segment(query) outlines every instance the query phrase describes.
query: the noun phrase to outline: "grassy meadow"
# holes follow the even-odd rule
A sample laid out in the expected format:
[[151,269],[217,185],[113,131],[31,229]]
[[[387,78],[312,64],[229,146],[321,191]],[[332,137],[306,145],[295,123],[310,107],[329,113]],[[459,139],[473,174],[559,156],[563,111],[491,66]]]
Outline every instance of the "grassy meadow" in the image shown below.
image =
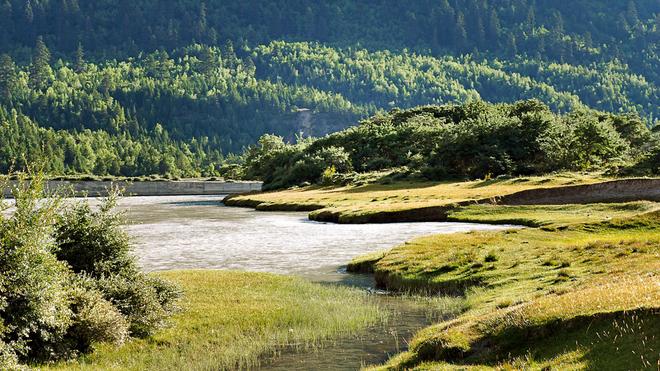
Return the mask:
[[[481,209],[483,221],[498,222],[500,217],[506,220],[534,220],[545,227],[422,237],[383,253],[356,259],[354,266],[374,272],[378,286],[392,290],[424,292],[428,294],[449,293],[466,299],[469,310],[455,319],[437,324],[419,332],[413,340],[409,351],[394,358],[380,369],[525,369],[655,369],[660,358],[660,276],[660,212],[656,203],[605,204],[553,207],[549,214],[547,206],[516,208],[504,206],[487,206]],[[474,215],[477,210],[469,207],[464,212],[457,215]],[[558,212],[566,207],[566,216]],[[580,223],[580,214],[586,215]]]
[[404,211],[415,212],[424,208],[448,206],[461,202],[486,199],[540,187],[554,187],[596,183],[609,179],[599,174],[562,173],[550,176],[539,176],[509,179],[480,180],[460,182],[439,182],[397,181],[386,184],[374,183],[356,186],[332,187],[315,186],[231,197],[225,202],[231,206],[243,206],[254,207],[260,210],[286,210],[311,211],[310,218],[319,219],[328,214],[338,215],[337,221],[349,223],[356,222],[369,222],[376,215]]
[[458,202],[500,196],[527,189],[599,182],[604,179],[597,175],[562,174],[546,177],[452,183],[412,183],[374,184],[355,187],[293,189],[279,192],[242,196],[263,210],[280,206],[303,209],[340,210],[348,218],[404,208],[414,210],[432,205],[451,205],[445,218],[450,221],[521,225],[527,227],[498,231],[483,231],[422,237],[391,249],[355,258],[348,266],[348,271],[373,273],[378,286],[387,290],[430,295],[449,295],[463,299],[466,310],[453,319],[441,321],[418,332],[410,344],[409,350],[394,357],[386,364],[370,368],[386,370],[485,370],[656,369],[660,363],[660,223],[660,203],[648,201],[570,205],[516,205],[474,204],[459,206]]
[[370,303],[364,294],[353,289],[313,284],[299,278],[257,273],[200,270],[196,271],[172,271],[157,274],[179,284],[185,293],[182,303],[182,311],[172,319],[171,327],[159,332],[151,338],[133,340],[119,348],[112,345],[98,345],[94,352],[79,358],[73,362],[56,364],[47,369],[62,370],[92,369],[97,370],[119,369],[126,370],[142,370],[146,369],[173,370],[241,369],[254,368],[283,351],[304,351],[322,345],[322,341],[351,335],[366,327],[383,321],[386,315],[376,306]]

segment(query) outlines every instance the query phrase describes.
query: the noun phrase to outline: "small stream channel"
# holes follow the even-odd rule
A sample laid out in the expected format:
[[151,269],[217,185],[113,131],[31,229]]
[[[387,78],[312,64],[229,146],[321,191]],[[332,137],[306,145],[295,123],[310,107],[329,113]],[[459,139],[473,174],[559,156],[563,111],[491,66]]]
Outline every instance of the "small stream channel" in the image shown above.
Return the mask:
[[371,252],[390,248],[418,236],[474,230],[492,230],[506,228],[501,226],[460,223],[406,223],[351,225],[328,224],[309,221],[305,213],[289,212],[258,212],[250,209],[226,207],[221,204],[222,196],[183,196],[159,197],[130,197],[120,200],[119,207],[126,211],[130,223],[127,228],[136,245],[136,253],[143,268],[147,271],[178,269],[229,269],[299,275],[315,282],[356,286],[374,293],[372,299],[392,313],[387,323],[367,329],[359,335],[327,343],[321,348],[307,352],[283,352],[279,357],[263,362],[263,369],[289,370],[293,369],[354,370],[363,365],[383,362],[391,355],[406,349],[406,345],[415,331],[429,324],[432,318],[444,315],[425,301],[374,292],[371,288],[373,283],[371,276],[346,274],[342,268],[352,257]]

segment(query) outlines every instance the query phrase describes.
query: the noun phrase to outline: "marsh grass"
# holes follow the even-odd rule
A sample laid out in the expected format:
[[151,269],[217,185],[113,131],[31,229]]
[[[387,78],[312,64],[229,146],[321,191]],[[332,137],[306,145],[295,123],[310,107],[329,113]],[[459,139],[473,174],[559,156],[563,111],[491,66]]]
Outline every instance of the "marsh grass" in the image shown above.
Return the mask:
[[70,364],[56,364],[52,369],[119,369],[138,370],[149,369],[170,370],[243,369],[257,367],[265,358],[271,358],[282,351],[305,351],[321,346],[326,340],[354,334],[368,326],[384,321],[387,315],[367,299],[366,295],[353,289],[309,283],[303,279],[269,274],[219,271],[176,271],[157,274],[181,285],[185,293],[183,312],[173,318],[171,328],[160,332],[148,339],[132,341],[121,348],[101,344],[91,355],[85,356]]

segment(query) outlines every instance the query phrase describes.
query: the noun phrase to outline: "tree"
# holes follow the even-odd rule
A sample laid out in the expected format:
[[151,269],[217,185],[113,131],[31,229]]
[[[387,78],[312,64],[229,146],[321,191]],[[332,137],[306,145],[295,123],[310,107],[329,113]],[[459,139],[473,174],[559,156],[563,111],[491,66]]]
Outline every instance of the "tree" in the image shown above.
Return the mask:
[[487,38],[490,43],[491,43],[490,48],[493,49],[496,47],[500,39],[501,27],[499,19],[497,13],[495,9],[493,9],[490,16],[488,25]]
[[0,100],[5,101],[3,102],[11,101],[13,93],[13,89],[15,88],[17,77],[16,67],[11,57],[7,54],[3,54],[0,58]]
[[629,1],[627,8],[627,18],[630,25],[635,26],[639,21],[639,15],[635,4],[634,1]]
[[527,29],[532,31],[535,29],[536,25],[536,15],[534,9],[534,7],[530,7],[527,16],[526,23]]
[[207,46],[203,46],[201,50],[200,57],[200,72],[205,75],[209,75],[215,70],[221,66],[218,60],[218,56],[215,49]]
[[38,36],[34,52],[32,64],[30,70],[30,80],[34,88],[40,90],[46,87],[52,75],[52,71],[49,64],[51,56],[50,52],[43,40],[42,36]]
[[27,0],[25,4],[24,11],[24,15],[26,20],[28,24],[31,24],[33,22],[34,18],[33,7],[32,9],[31,1],[29,0]]
[[465,51],[467,48],[467,33],[465,27],[465,21],[463,13],[460,11],[458,11],[456,19],[456,33],[454,43],[456,47],[460,50]]
[[76,71],[80,73],[81,72],[85,70],[84,50],[82,45],[83,44],[79,42],[76,52],[75,62],[74,67]]
[[207,30],[207,10],[206,5],[203,1],[200,6],[198,17],[195,30],[196,37],[201,41],[205,41]]
[[507,54],[511,57],[515,57],[518,53],[517,45],[515,36],[511,33],[509,33],[507,39],[507,43],[506,50]]

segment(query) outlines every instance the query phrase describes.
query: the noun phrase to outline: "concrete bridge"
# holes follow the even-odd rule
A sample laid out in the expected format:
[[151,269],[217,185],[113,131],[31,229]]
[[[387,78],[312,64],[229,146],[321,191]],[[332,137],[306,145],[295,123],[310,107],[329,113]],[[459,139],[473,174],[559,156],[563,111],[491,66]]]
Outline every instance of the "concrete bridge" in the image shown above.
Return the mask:
[[[93,197],[98,197],[107,195],[107,191],[113,187],[118,187],[124,190],[124,195],[129,196],[163,196],[186,195],[222,195],[252,192],[261,190],[262,186],[262,182],[236,182],[214,181],[137,181],[133,182],[123,181],[61,181],[47,181],[47,189],[61,191],[65,193],[74,192],[75,195],[85,195]],[[3,194],[7,197],[11,197],[10,189],[4,189]],[[15,180],[9,186],[16,185]]]

